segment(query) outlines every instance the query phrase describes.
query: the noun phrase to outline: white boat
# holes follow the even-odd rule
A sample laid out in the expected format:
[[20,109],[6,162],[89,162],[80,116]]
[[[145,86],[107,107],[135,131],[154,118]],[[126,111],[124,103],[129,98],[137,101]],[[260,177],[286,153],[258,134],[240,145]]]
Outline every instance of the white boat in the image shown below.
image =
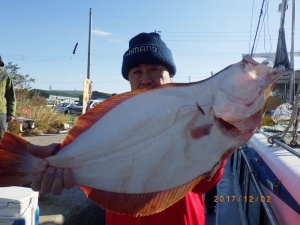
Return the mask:
[[272,145],[268,142],[268,137],[266,133],[256,133],[242,149],[243,153],[248,160],[251,166],[261,188],[262,188],[263,194],[258,201],[264,201],[268,202],[279,224],[300,224],[300,193],[299,189],[300,183],[300,148],[292,148],[293,151],[296,151],[296,154],[289,150],[290,147],[283,144],[278,144],[276,143]]
[[[266,126],[262,126],[245,145],[235,152],[231,159],[232,170],[234,175],[235,187],[235,196],[243,198],[239,202],[239,210],[241,217],[242,224],[261,225],[261,224],[300,225],[300,141],[297,117],[300,119],[298,110],[299,92],[292,89],[290,84],[293,79],[290,78],[292,75],[298,79],[300,76],[300,72],[294,70],[293,65],[290,64],[287,70],[287,75],[280,78],[273,90],[278,95],[273,98],[281,99],[279,103],[289,102],[295,111],[290,111],[288,116],[292,122],[286,121],[286,127],[292,125],[290,128],[278,130],[279,125],[271,126],[264,120]],[[272,107],[277,105],[270,101],[266,109],[270,111],[266,115],[270,119],[273,112]],[[283,0],[282,5],[285,12],[287,1]],[[294,54],[291,54],[290,60],[293,60]],[[295,5],[295,1],[293,1],[293,8]],[[298,94],[293,96],[293,92]]]

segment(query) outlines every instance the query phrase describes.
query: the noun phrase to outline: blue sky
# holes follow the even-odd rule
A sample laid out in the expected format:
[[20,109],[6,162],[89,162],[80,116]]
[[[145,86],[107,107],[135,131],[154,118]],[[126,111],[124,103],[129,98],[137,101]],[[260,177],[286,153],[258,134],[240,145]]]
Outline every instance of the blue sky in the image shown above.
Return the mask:
[[[185,82],[202,80],[228,66],[241,60],[242,54],[251,52],[260,12],[262,0],[213,0],[209,1],[193,0],[154,0],[148,1],[134,0],[0,0],[1,5],[0,12],[1,29],[0,42],[0,53],[5,63],[12,62],[20,67],[19,73],[35,78],[36,82],[30,86],[34,88],[49,90],[50,86],[54,90],[82,90],[83,80],[87,75],[89,11],[92,7],[92,27],[91,72],[90,76],[93,83],[93,90],[115,93],[119,93],[130,90],[129,84],[121,77],[121,70],[122,56],[127,49],[129,39],[141,32],[147,32],[160,31],[162,38],[172,51],[177,68],[177,73],[174,78],[174,82]],[[254,53],[274,52],[276,49],[280,16],[277,11],[280,0],[265,1],[269,10],[264,9],[257,44]],[[287,47],[290,51],[291,10],[289,9],[286,16],[286,29]],[[300,51],[300,26],[296,14],[295,51]],[[300,69],[299,56],[295,61],[295,69]],[[76,43],[79,43],[75,54],[71,54]]]

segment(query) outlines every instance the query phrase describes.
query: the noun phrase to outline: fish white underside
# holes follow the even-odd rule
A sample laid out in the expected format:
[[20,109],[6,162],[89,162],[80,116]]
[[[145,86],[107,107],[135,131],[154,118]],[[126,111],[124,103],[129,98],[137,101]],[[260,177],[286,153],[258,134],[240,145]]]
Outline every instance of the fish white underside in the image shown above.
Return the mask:
[[[211,134],[197,140],[192,139],[188,129],[202,125],[213,124],[214,120],[209,102],[207,98],[207,88],[198,87],[202,84],[198,84],[194,87],[198,97],[203,95],[203,99],[196,99],[191,93],[191,86],[187,87],[167,88],[146,94],[136,96],[113,109],[100,120],[68,146],[63,149],[49,160],[51,165],[71,168],[78,183],[101,190],[126,193],[147,193],[165,190],[179,186],[211,170],[228,148],[236,145],[232,139],[223,135],[216,126],[212,127]],[[200,112],[196,103],[203,109],[205,116]],[[149,116],[149,111],[155,112]]]
[[[264,83],[270,84],[277,79],[278,75],[273,78],[257,81],[247,75],[242,69],[246,66],[242,63],[238,63],[221,72],[220,76],[216,76],[203,82],[188,85],[156,89],[133,97],[123,102],[111,110],[90,128],[77,137],[75,141],[66,146],[55,155],[47,158],[51,165],[59,168],[70,168],[73,172],[76,183],[101,190],[120,193],[149,193],[167,190],[186,183],[203,174],[210,171],[220,160],[222,156],[229,149],[239,146],[246,141],[238,137],[234,138],[224,134],[215,123],[214,116],[225,116],[239,119],[244,116],[246,118],[261,108],[265,101],[263,91],[266,87]],[[189,129],[212,123],[210,134],[198,139],[193,139],[190,134]],[[257,99],[249,106],[243,104],[244,99],[248,100]],[[269,69],[264,66],[263,76],[267,76]],[[239,86],[240,79],[244,84]],[[204,114],[199,110],[198,106],[203,110]],[[249,79],[246,83],[244,79]],[[233,86],[232,82],[237,82]],[[247,88],[242,87],[247,84]],[[228,94],[233,95],[228,98]],[[241,76],[245,76],[242,80]]]

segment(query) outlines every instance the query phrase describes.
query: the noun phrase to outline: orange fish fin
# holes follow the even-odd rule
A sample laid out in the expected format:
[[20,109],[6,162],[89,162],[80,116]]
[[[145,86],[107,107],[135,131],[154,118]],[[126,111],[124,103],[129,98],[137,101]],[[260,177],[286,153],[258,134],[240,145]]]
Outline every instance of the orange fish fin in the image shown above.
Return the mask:
[[142,90],[137,90],[113,96],[105,100],[93,108],[88,111],[84,114],[78,117],[75,126],[71,129],[66,137],[62,142],[59,148],[61,148],[60,149],[74,141],[79,135],[88,129],[96,122],[104,116],[110,110],[124,101],[138,94],[151,90],[152,89],[140,89]]
[[25,185],[31,182],[32,180],[31,174],[30,170],[33,158],[34,158],[27,150],[27,145],[29,142],[13,134],[8,132],[4,132],[2,138],[0,142],[0,187],[9,186],[20,186]]
[[154,193],[134,194],[129,194],[109,192],[95,189],[79,185],[80,188],[82,189],[86,196],[98,205],[103,208],[114,213],[135,216],[146,216],[151,214],[158,213],[164,210],[174,204],[182,198],[189,192],[205,177],[201,176],[185,184],[175,188],[168,190]]

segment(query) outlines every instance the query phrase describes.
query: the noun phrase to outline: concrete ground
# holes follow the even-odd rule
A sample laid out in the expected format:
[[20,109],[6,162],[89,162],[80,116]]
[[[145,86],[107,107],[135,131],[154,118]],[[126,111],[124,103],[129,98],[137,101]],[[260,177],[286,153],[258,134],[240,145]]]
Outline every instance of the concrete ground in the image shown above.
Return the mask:
[[[225,201],[218,201],[217,206],[216,212],[217,210],[215,221],[215,225],[239,225],[243,224],[240,218],[238,202],[236,201],[229,201],[223,200]],[[230,197],[235,196],[233,178],[234,180],[230,164],[230,159],[227,159],[222,178],[218,184],[218,191],[217,195],[219,200],[222,198],[227,199]]]

